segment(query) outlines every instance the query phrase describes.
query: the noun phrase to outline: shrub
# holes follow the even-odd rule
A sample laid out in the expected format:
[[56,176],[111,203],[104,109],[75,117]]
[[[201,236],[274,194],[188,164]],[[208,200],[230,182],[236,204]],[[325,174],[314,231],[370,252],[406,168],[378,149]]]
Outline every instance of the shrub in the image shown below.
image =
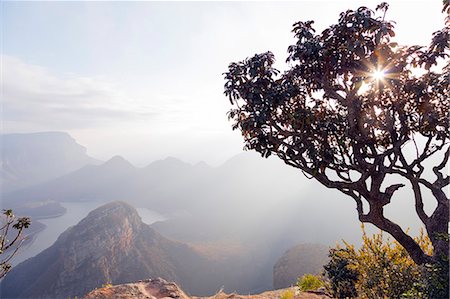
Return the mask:
[[421,273],[420,280],[414,283],[413,287],[408,291],[404,293],[402,298],[448,298],[448,281],[449,265],[448,260],[444,259],[437,263],[433,264],[426,264],[419,266]]
[[305,274],[300,279],[299,277],[298,282],[297,284],[301,291],[308,291],[315,290],[325,285],[324,284],[323,282],[320,278],[315,275],[311,274]]
[[287,290],[282,294],[280,299],[293,299],[295,294],[293,290],[289,289],[290,290]]
[[[422,267],[415,264],[405,249],[395,241],[391,242],[388,238],[385,242],[382,233],[376,234],[370,237],[367,236],[363,227],[363,243],[360,249],[356,250],[353,245],[348,244],[344,240],[345,248],[338,247],[329,251],[330,262],[324,266],[326,276],[329,278],[333,295],[340,298],[360,296],[366,298],[388,298],[417,297],[425,292],[425,286],[424,281],[427,277]],[[422,234],[415,240],[425,252],[431,253],[431,243],[426,235]]]

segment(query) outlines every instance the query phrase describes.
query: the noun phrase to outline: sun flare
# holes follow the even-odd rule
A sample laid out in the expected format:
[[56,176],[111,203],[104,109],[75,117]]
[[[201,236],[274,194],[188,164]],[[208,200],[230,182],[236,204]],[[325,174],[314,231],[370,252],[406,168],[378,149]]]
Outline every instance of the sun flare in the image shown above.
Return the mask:
[[378,81],[384,79],[385,75],[385,72],[382,70],[376,70],[372,73],[372,77],[376,80]]

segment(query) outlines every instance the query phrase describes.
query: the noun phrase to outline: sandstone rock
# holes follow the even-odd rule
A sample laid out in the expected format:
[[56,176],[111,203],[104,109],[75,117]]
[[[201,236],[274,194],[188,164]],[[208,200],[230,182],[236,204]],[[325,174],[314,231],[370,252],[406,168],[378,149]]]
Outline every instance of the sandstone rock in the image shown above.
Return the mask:
[[155,279],[142,280],[135,283],[131,283],[97,289],[84,296],[83,299],[175,299],[173,298],[182,299],[189,299],[190,297],[185,294],[174,282],[168,282],[161,278],[157,278]]

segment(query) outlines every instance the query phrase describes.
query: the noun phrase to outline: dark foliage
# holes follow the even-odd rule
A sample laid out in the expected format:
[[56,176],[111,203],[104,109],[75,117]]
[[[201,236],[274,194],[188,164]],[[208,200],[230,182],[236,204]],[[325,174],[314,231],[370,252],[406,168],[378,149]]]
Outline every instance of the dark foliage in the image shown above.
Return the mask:
[[330,282],[331,287],[332,295],[337,298],[354,298],[357,296],[356,283],[358,281],[358,277],[359,273],[349,267],[349,259],[344,258],[345,254],[339,254],[348,249],[341,248],[337,249],[332,248],[329,253],[330,260],[324,267],[325,273]]

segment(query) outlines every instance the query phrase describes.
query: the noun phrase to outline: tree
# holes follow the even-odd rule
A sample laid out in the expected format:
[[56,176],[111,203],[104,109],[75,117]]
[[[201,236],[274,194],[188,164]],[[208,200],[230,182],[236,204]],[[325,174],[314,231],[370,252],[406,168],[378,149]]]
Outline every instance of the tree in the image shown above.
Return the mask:
[[[444,189],[449,183],[449,175],[444,172],[450,153],[449,111],[449,80],[450,76],[449,45],[450,28],[446,27],[434,33],[429,47],[399,45],[392,40],[395,35],[393,22],[384,19],[389,5],[383,2],[373,11],[366,7],[346,11],[340,14],[338,23],[317,34],[313,27],[313,21],[298,22],[293,25],[296,43],[288,47],[289,69],[283,73],[274,68],[274,55],[270,52],[259,54],[240,62],[230,64],[225,76],[225,93],[233,106],[228,115],[233,122],[233,128],[241,131],[245,141],[245,148],[258,151],[264,158],[274,153],[287,164],[301,170],[304,174],[326,186],[340,191],[354,199],[360,222],[370,223],[392,235],[406,250],[416,264],[448,262],[449,241],[448,237],[449,201]],[[426,229],[434,249],[432,255],[425,253],[416,241],[396,223],[385,216],[384,209],[390,202],[395,192],[409,183],[414,197],[416,213]],[[429,193],[437,205],[429,215],[424,211],[424,196]],[[441,160],[429,168],[425,163],[437,157]],[[408,148],[414,149],[414,156],[408,155]],[[444,10],[448,10],[448,1],[444,1]],[[431,178],[426,171],[433,173]]]
[[3,210],[2,217],[2,223],[0,229],[0,279],[4,277],[11,269],[10,261],[14,256],[17,252],[24,239],[21,237],[24,229],[28,228],[31,223],[30,218],[26,217],[16,217],[11,209],[7,210]]

